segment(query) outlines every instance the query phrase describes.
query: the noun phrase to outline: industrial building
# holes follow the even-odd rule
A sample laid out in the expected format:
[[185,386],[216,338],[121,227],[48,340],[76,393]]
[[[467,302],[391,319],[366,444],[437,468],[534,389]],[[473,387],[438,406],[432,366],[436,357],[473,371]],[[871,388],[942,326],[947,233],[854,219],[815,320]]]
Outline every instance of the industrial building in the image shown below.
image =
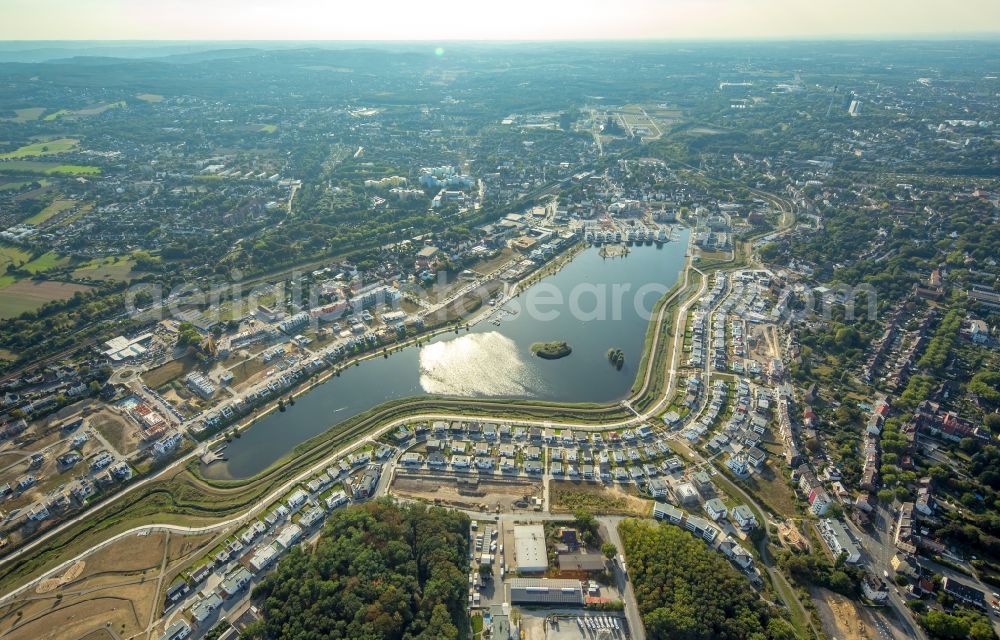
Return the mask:
[[514,604],[532,604],[570,606],[582,606],[584,602],[583,584],[578,580],[553,579],[516,578],[510,581],[510,601]]
[[543,572],[547,569],[548,563],[543,524],[535,525],[522,525],[514,527],[515,557],[516,566],[519,571],[528,573],[537,572]]

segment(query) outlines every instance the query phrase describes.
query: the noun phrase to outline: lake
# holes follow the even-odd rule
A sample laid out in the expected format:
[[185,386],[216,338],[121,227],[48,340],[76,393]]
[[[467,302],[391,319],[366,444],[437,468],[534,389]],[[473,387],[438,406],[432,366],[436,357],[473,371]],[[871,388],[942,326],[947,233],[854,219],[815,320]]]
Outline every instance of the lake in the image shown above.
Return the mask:
[[[587,247],[558,272],[535,284],[507,303],[499,325],[484,320],[468,330],[440,335],[421,347],[413,347],[351,367],[301,396],[284,412],[270,413],[229,444],[224,454],[229,459],[203,468],[207,476],[215,478],[245,478],[261,471],[302,442],[355,415],[392,399],[429,394],[474,397],[536,398],[549,401],[606,403],[627,398],[637,373],[652,307],[676,282],[683,267],[689,230],[675,227],[673,240],[663,245],[633,246],[625,257],[603,259],[598,248]],[[534,342],[565,341],[573,348],[570,356],[552,361],[533,356],[529,348]],[[607,361],[607,350],[619,347],[625,354],[625,365],[619,371]]]

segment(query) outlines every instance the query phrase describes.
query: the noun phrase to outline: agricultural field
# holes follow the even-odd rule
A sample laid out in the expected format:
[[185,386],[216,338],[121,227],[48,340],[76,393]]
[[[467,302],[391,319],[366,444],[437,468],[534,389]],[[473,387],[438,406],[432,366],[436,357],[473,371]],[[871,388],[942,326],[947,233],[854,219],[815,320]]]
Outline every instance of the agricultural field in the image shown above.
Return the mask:
[[0,163],[0,173],[55,175],[96,175],[101,173],[101,169],[95,166],[85,165],[60,164],[37,161],[23,160],[9,160]]
[[0,160],[14,160],[31,157],[36,157],[60,154],[65,153],[74,149],[79,145],[79,140],[74,138],[62,138],[53,140],[37,142],[29,145],[23,146],[13,151],[5,153],[0,153]]
[[27,311],[34,311],[50,301],[68,299],[76,293],[89,291],[91,287],[75,284],[52,281],[44,281],[22,280],[7,284],[0,289],[0,319],[14,318]]
[[67,199],[63,199],[57,198],[40,212],[22,221],[27,224],[39,225],[44,223],[54,216],[73,207],[77,204],[77,200]]

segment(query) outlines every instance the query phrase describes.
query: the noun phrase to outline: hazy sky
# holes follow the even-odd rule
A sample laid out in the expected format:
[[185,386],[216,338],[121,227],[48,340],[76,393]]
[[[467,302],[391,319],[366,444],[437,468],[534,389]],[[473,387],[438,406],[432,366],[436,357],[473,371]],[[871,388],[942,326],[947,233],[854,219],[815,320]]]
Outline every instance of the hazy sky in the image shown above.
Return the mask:
[[711,0],[187,0],[0,0],[0,40],[112,39],[365,40],[401,39],[405,40],[705,38],[804,38],[834,36],[877,36],[1000,32],[1000,0]]

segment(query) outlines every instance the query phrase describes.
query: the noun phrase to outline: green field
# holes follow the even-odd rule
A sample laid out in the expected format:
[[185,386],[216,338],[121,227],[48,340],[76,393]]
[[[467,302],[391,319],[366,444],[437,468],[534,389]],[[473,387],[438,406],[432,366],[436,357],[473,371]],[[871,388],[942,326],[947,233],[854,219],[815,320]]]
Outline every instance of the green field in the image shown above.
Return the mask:
[[262,124],[258,129],[259,132],[268,133],[275,133],[277,130],[277,126],[272,124]]
[[53,300],[60,300],[70,298],[77,292],[85,292],[92,288],[87,286],[53,281],[37,282],[25,279],[0,288],[0,319],[4,319],[16,317],[26,311],[34,310]]
[[53,121],[62,117],[83,116],[87,116],[98,115],[112,108],[124,108],[127,104],[123,101],[118,101],[89,108],[77,110],[73,110],[61,109],[45,116],[44,121]]
[[63,138],[54,140],[38,142],[28,145],[23,146],[14,151],[6,153],[0,153],[0,160],[13,160],[31,157],[37,157],[64,153],[74,149],[79,145],[79,140],[72,138]]
[[0,184],[0,192],[4,191],[20,189],[27,186],[31,184],[32,181],[28,180],[20,180],[16,181],[8,182]]
[[164,97],[158,94],[142,93],[144,94],[137,94],[136,98],[143,101],[151,103],[157,103],[163,101]]
[[118,258],[112,257],[101,259],[96,259],[81,265],[72,272],[72,278],[86,278],[96,280],[104,279],[125,281],[131,279],[135,261],[127,257]]
[[7,182],[0,183],[0,192],[10,190],[17,190],[31,185],[36,182],[41,187],[47,187],[50,182],[47,178],[33,179],[22,179],[14,178]]
[[32,121],[36,120],[44,113],[45,109],[44,107],[35,107],[31,108],[14,109],[15,117],[5,119],[8,121],[20,123]]
[[25,160],[9,160],[0,163],[0,173],[22,173],[48,175],[95,175],[101,173],[101,168],[85,165],[79,165],[59,164]]
[[77,201],[70,199],[56,199],[38,213],[23,221],[27,224],[38,225],[45,222],[54,216],[76,205]]
[[16,265],[20,265],[30,260],[30,254],[22,249],[14,246],[0,245],[0,273],[5,273],[8,265],[12,263]]
[[38,257],[26,264],[23,268],[33,274],[39,273],[68,264],[71,261],[69,257],[59,255],[54,252],[50,251]]
[[154,369],[152,369],[143,374],[142,378],[145,384],[152,388],[157,389],[189,373],[194,370],[198,363],[196,357],[192,354],[188,354],[178,359],[172,360]]

